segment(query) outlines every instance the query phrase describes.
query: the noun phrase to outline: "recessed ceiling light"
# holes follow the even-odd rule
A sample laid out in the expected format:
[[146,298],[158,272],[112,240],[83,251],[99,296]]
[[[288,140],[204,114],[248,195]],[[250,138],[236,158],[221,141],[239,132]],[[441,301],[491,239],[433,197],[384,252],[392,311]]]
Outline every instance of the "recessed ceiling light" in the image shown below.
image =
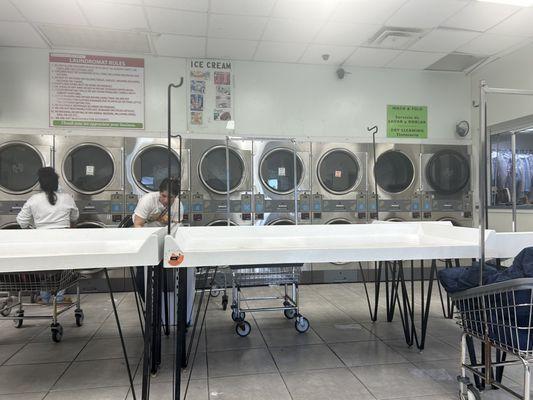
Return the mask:
[[519,6],[526,7],[533,6],[533,0],[478,0],[476,1],[494,3],[509,5]]

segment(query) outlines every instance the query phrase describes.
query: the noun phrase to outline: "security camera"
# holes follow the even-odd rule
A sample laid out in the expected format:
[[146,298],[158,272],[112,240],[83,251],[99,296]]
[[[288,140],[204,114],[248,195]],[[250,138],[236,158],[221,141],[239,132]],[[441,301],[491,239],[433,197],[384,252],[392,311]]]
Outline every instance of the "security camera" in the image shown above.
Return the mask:
[[338,79],[342,79],[341,80],[345,77],[346,72],[344,68],[341,67],[337,69],[336,72]]
[[330,57],[330,55],[328,54],[324,54],[323,53],[322,58],[324,61],[328,61]]

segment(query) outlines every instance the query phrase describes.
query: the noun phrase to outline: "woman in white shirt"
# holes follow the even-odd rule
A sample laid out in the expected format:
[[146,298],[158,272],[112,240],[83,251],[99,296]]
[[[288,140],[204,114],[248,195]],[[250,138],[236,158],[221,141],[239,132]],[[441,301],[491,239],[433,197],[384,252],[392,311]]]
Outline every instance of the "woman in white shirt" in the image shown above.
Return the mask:
[[[79,218],[79,212],[73,198],[68,194],[58,192],[58,176],[52,167],[46,167],[38,169],[38,176],[41,192],[34,195],[29,198],[17,216],[17,221],[22,229],[33,227],[37,229],[53,229],[70,228],[73,223]],[[43,303],[48,303],[50,299],[50,292],[41,292],[41,299]],[[64,301],[64,291],[59,291],[56,297],[58,302]]]

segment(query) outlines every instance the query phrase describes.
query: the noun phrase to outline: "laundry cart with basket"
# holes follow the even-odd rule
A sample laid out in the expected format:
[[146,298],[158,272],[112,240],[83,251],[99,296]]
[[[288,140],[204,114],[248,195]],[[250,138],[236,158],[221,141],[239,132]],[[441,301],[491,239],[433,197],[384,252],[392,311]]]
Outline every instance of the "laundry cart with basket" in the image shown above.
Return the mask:
[[[484,383],[499,388],[520,399],[530,400],[530,364],[533,360],[533,278],[520,278],[474,288],[455,293],[450,296],[458,308],[459,322],[463,330],[461,352],[461,374],[458,378],[460,386],[460,399],[467,400],[481,399],[480,393],[470,381],[467,375],[468,371],[486,382]],[[523,365],[523,387],[522,394],[501,383],[504,367],[515,364]],[[478,364],[467,363],[467,342],[469,336],[478,339],[485,344],[485,362]],[[499,350],[501,357],[493,361],[493,349]],[[496,367],[496,374],[493,373],[493,367]]]
[[[251,326],[249,322],[245,320],[247,312],[261,312],[265,311],[282,312],[287,319],[294,319],[295,323],[295,328],[299,333],[304,333],[309,329],[310,325],[309,320],[300,314],[299,305],[299,286],[302,264],[274,264],[265,266],[231,266],[232,276],[232,303],[231,307],[232,311],[231,315],[236,324],[235,328],[238,335],[242,337],[249,335],[251,331]],[[258,287],[256,286],[283,287],[283,293],[277,295],[269,296],[245,297],[241,289],[247,287]],[[249,302],[271,301],[274,300],[282,300],[282,304],[278,306],[252,307],[246,307],[245,304]]]
[[[84,314],[81,305],[79,283],[80,275],[79,271],[67,270],[61,271],[46,271],[23,273],[0,273],[0,319],[6,320],[11,319],[13,321],[15,328],[21,328],[23,324],[24,320],[37,319],[51,320],[51,333],[53,342],[60,342],[63,335],[63,327],[58,321],[59,316],[70,309],[76,307],[74,311],[75,319],[77,327],[82,326],[84,318]],[[35,302],[23,303],[24,296],[30,296],[33,300],[33,294],[42,291],[46,291],[51,293],[51,307],[52,311],[51,315],[41,315],[43,314],[28,315],[25,311],[25,307],[34,306],[41,306]],[[66,305],[59,306],[57,300],[57,295],[59,291],[68,289],[76,285],[77,296],[76,301]]]

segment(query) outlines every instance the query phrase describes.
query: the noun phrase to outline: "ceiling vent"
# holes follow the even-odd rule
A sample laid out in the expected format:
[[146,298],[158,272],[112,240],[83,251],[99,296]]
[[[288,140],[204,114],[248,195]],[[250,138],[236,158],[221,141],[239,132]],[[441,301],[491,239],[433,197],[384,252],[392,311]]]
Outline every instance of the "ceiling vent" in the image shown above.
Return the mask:
[[389,27],[384,27],[379,31],[369,40],[367,44],[372,47],[386,48],[391,49],[406,49],[412,45],[421,38],[423,37],[426,31],[418,29]]
[[450,53],[437,61],[433,64],[426,68],[426,70],[437,71],[463,72],[467,72],[481,63],[486,60],[486,57],[480,57],[468,54],[460,53]]
[[82,28],[70,26],[40,25],[39,28],[53,48],[64,49],[82,49],[131,53],[151,53],[149,41],[146,33],[142,32],[128,32],[89,28]]

